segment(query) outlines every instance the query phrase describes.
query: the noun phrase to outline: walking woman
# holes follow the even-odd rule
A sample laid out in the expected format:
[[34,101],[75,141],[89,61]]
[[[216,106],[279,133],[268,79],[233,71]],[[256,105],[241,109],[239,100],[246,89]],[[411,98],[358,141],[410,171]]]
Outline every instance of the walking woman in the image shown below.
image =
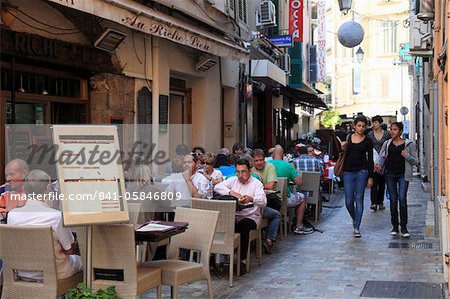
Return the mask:
[[[382,146],[385,142],[391,138],[390,134],[382,128],[383,120],[381,116],[377,115],[372,118],[372,128],[373,130],[368,133],[367,137],[369,137],[372,141],[374,149],[374,162],[376,161],[380,153]],[[373,185],[371,188],[371,204],[370,208],[375,211],[385,209],[384,203],[385,189],[385,180],[384,175],[375,172],[373,178]]]
[[372,188],[373,180],[373,170],[374,166],[373,159],[373,145],[371,140],[364,135],[367,125],[367,120],[365,116],[359,114],[354,121],[354,133],[347,137],[346,141],[342,143],[342,148],[346,150],[346,156],[344,166],[344,172],[343,176],[346,208],[353,220],[354,238],[361,238],[360,226],[364,208],[364,196],[365,188]]
[[396,236],[399,234],[398,203],[400,203],[400,224],[402,236],[406,238],[411,237],[407,229],[407,194],[409,182],[412,180],[413,165],[418,165],[418,160],[415,147],[412,141],[402,139],[403,125],[401,122],[395,122],[391,124],[390,131],[391,139],[385,142],[382,147],[375,169],[381,173],[384,171],[386,183],[390,197],[391,222],[393,227],[390,235]]

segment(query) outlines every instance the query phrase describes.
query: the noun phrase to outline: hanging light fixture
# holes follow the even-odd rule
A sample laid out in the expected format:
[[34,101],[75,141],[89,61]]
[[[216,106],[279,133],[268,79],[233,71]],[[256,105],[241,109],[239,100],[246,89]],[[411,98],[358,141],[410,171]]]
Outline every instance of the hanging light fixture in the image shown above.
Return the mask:
[[356,56],[358,63],[361,63],[363,60],[364,56],[364,52],[360,46],[356,52]]
[[338,0],[339,5],[341,13],[342,12],[345,16],[351,8],[352,0]]

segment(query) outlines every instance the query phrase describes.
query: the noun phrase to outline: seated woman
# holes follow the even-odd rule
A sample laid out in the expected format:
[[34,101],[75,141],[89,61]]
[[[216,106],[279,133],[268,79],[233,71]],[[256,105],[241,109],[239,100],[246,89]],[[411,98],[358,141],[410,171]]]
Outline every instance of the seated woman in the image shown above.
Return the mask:
[[202,161],[204,165],[204,176],[215,185],[223,181],[223,175],[221,171],[217,169],[216,170],[213,166],[215,162],[215,156],[211,153],[206,153],[204,156],[203,161]]

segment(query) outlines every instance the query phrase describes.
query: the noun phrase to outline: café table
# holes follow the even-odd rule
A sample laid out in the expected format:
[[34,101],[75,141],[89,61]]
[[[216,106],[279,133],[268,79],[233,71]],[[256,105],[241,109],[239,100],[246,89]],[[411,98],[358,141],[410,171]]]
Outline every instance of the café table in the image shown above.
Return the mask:
[[136,242],[158,242],[162,240],[167,239],[173,236],[184,232],[188,226],[188,223],[184,222],[160,221],[152,221],[151,223],[159,224],[161,225],[172,226],[173,228],[165,230],[151,231],[138,231],[138,229],[144,226],[149,223],[141,224],[135,224],[135,238]]
[[[151,260],[154,258],[157,248],[164,245],[168,246],[171,237],[183,233],[187,229],[188,223],[184,222],[162,221],[151,221],[144,224],[135,224],[135,239],[138,251],[137,260],[141,262],[145,262],[147,255],[147,242],[150,248],[149,259]],[[170,226],[174,227],[165,230],[159,231],[154,230],[146,231],[138,231],[138,229],[146,225],[151,222],[157,224]],[[166,253],[167,256],[167,250]]]

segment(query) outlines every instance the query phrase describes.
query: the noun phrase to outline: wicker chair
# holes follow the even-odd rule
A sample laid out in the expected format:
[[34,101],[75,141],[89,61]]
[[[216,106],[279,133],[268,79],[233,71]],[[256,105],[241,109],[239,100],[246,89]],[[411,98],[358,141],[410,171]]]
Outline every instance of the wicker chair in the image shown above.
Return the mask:
[[230,255],[229,280],[230,287],[233,287],[233,274],[234,252],[237,248],[237,274],[239,277],[240,269],[240,234],[234,232],[235,228],[235,220],[236,202],[232,201],[212,200],[196,199],[192,198],[192,208],[197,209],[218,211],[220,212],[211,251],[211,253]]
[[289,226],[288,204],[287,195],[287,178],[283,177],[281,177],[277,179],[276,190],[280,191],[281,201],[281,207],[280,212],[282,219],[280,225],[281,232],[284,237],[287,237]]
[[[25,298],[30,299],[53,298],[64,295],[70,289],[75,287],[78,283],[83,281],[83,272],[79,271],[70,277],[62,279],[57,279],[57,274],[54,251],[54,241],[52,228],[48,226],[16,226],[0,225],[0,257],[3,261],[4,279],[2,298],[6,299]],[[43,282],[29,282],[15,279],[14,270],[43,271]]]
[[[251,246],[250,246],[252,241],[256,241],[256,257],[258,260],[258,264],[261,265],[262,261],[262,242],[261,229],[261,225],[262,224],[258,225],[256,229],[249,232],[249,240],[247,253],[246,260],[246,271],[250,273],[250,252]],[[259,213],[260,213],[262,220],[263,211],[264,207],[260,207]]]
[[[139,266],[136,261],[135,240],[135,234],[133,225],[123,224],[121,225],[112,225],[94,226],[92,230],[92,287],[95,289],[105,289],[111,285],[115,286],[119,298],[134,298],[144,292],[153,288],[157,287],[157,297],[161,298],[161,270],[159,269]],[[110,280],[101,279],[101,273],[109,274],[107,270],[112,270],[124,277]]]
[[320,193],[320,184],[321,172],[302,172],[301,174],[303,183],[300,187],[300,192],[304,194],[306,199],[307,204],[310,205],[310,204],[315,205],[315,214],[314,219],[316,223],[320,217],[320,214],[322,210],[322,199]]
[[[169,247],[169,260],[154,261],[145,263],[145,266],[160,268],[162,271],[162,284],[171,285],[172,298],[177,298],[177,287],[183,284],[200,280],[207,280],[209,295],[213,299],[213,293],[209,265],[210,252],[219,215],[219,211],[210,211],[177,207],[175,214],[175,222],[186,222],[189,224],[188,228],[183,234],[177,235],[172,237]],[[180,252],[181,248],[200,252],[201,263],[179,260]]]

